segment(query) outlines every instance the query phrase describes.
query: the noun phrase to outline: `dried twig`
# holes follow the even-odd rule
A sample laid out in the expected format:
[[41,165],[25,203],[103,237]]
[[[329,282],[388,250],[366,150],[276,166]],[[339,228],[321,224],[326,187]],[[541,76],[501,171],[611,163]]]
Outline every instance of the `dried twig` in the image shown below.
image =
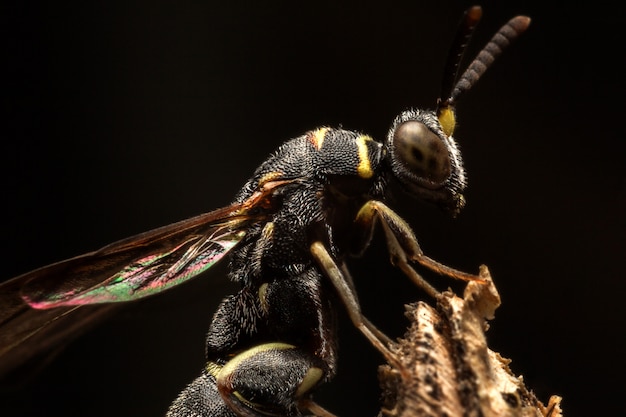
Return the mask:
[[552,395],[547,406],[543,405],[525,385],[522,377],[514,376],[508,366],[511,361],[488,349],[485,333],[488,327],[486,320],[493,319],[495,310],[502,302],[486,267],[481,267],[481,276],[488,283],[469,282],[462,299],[450,292],[443,293],[439,299],[436,308],[422,302],[407,306],[407,315],[411,322],[407,335],[391,347],[397,358],[398,367],[394,368],[390,365],[380,366],[379,377],[383,391],[383,409],[380,416],[408,417],[423,416],[482,416],[487,417],[520,416],[561,417],[560,397]]

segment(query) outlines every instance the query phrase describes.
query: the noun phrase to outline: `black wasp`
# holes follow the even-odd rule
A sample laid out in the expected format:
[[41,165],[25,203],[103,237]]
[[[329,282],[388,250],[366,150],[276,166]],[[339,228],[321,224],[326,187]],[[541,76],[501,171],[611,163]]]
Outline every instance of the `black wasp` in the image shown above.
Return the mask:
[[395,119],[383,144],[359,132],[323,127],[286,142],[257,169],[230,206],[117,242],[99,250],[32,271],[6,282],[0,288],[0,371],[7,372],[12,365],[51,347],[75,328],[104,312],[108,303],[135,300],[173,287],[203,272],[230,253],[230,278],[242,285],[239,292],[224,299],[212,319],[206,342],[207,362],[200,376],[190,384],[173,403],[167,416],[290,416],[308,413],[323,416],[332,415],[310,399],[315,387],[335,376],[337,357],[335,311],[337,300],[344,304],[352,321],[377,348],[386,355],[388,339],[361,315],[354,285],[344,261],[348,255],[360,255],[368,247],[376,222],[383,228],[393,263],[433,297],[438,293],[410,266],[413,261],[439,273],[465,280],[476,280],[475,276],[452,269],[424,256],[409,225],[384,203],[390,184],[397,183],[410,194],[455,214],[464,206],[463,194],[466,180],[460,153],[452,136],[455,126],[455,104],[462,94],[469,90],[503,49],[526,29],[530,19],[519,15],[501,28],[457,81],[458,65],[467,42],[481,15],[479,6],[468,9],[446,66],[442,97],[435,110],[406,110]]

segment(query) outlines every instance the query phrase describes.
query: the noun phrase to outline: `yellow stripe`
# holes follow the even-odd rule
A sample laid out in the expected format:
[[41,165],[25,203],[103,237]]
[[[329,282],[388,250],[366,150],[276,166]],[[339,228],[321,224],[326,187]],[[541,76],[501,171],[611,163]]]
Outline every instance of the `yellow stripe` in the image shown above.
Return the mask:
[[269,309],[269,307],[267,303],[266,296],[267,291],[268,283],[263,283],[259,288],[258,292],[260,303],[260,305],[263,310],[263,311],[267,313]]
[[258,187],[260,188],[261,187],[265,184],[271,181],[277,180],[283,176],[283,173],[279,171],[274,171],[264,174],[258,182]]
[[445,107],[439,111],[438,118],[444,132],[446,136],[450,137],[453,133],[455,128],[456,122],[455,116],[454,109],[450,107]]
[[297,398],[303,395],[309,391],[313,386],[319,382],[323,375],[323,371],[319,368],[315,367],[308,368],[308,370],[300,385],[297,389],[295,395]]
[[244,361],[261,352],[272,350],[292,349],[296,346],[284,343],[277,342],[273,343],[267,343],[253,347],[237,355],[225,364],[220,371],[217,377],[218,381],[220,381],[226,378],[235,371],[238,366]]
[[310,136],[309,135],[309,140],[312,144],[317,150],[321,149],[322,146],[325,138],[326,133],[330,130],[328,127],[322,127],[324,128],[319,128],[312,132]]
[[223,367],[214,362],[208,362],[206,366],[206,369],[208,373],[217,379],[217,377],[219,374],[222,368]]
[[372,140],[372,138],[366,135],[361,135],[357,138],[356,143],[358,150],[359,163],[357,168],[357,172],[360,177],[365,178],[369,178],[373,176],[373,172],[371,168],[370,163],[366,142]]

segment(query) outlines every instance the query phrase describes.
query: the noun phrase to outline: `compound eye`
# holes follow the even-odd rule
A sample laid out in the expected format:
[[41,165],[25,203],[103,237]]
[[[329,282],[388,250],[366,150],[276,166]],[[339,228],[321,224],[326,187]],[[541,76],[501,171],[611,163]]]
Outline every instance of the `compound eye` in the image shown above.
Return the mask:
[[435,134],[422,123],[414,120],[403,123],[396,128],[393,139],[395,157],[406,169],[420,180],[425,180],[423,185],[440,185],[450,176],[451,170],[451,162],[446,144]]

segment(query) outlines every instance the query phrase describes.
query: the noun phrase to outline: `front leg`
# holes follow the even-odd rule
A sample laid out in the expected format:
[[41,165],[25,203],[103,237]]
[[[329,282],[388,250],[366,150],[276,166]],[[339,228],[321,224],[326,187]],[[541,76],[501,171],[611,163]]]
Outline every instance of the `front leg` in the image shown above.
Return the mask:
[[426,256],[421,249],[415,235],[409,225],[397,214],[382,202],[374,200],[370,200],[360,209],[354,222],[356,238],[354,244],[357,253],[362,253],[369,245],[377,219],[380,220],[387,242],[392,264],[401,269],[408,277],[428,294],[436,299],[441,294],[418,274],[408,262],[415,261],[427,268],[440,274],[466,281],[475,281],[484,282],[478,276],[466,273],[444,265]]
[[349,316],[354,326],[362,332],[366,337],[385,357],[391,363],[397,363],[397,358],[389,351],[388,347],[391,341],[387,336],[373,325],[368,319],[363,316],[357,296],[346,268],[340,268],[334,260],[324,245],[321,242],[317,241],[311,245],[310,250],[313,257],[317,262],[320,268],[330,280],[347,310]]

